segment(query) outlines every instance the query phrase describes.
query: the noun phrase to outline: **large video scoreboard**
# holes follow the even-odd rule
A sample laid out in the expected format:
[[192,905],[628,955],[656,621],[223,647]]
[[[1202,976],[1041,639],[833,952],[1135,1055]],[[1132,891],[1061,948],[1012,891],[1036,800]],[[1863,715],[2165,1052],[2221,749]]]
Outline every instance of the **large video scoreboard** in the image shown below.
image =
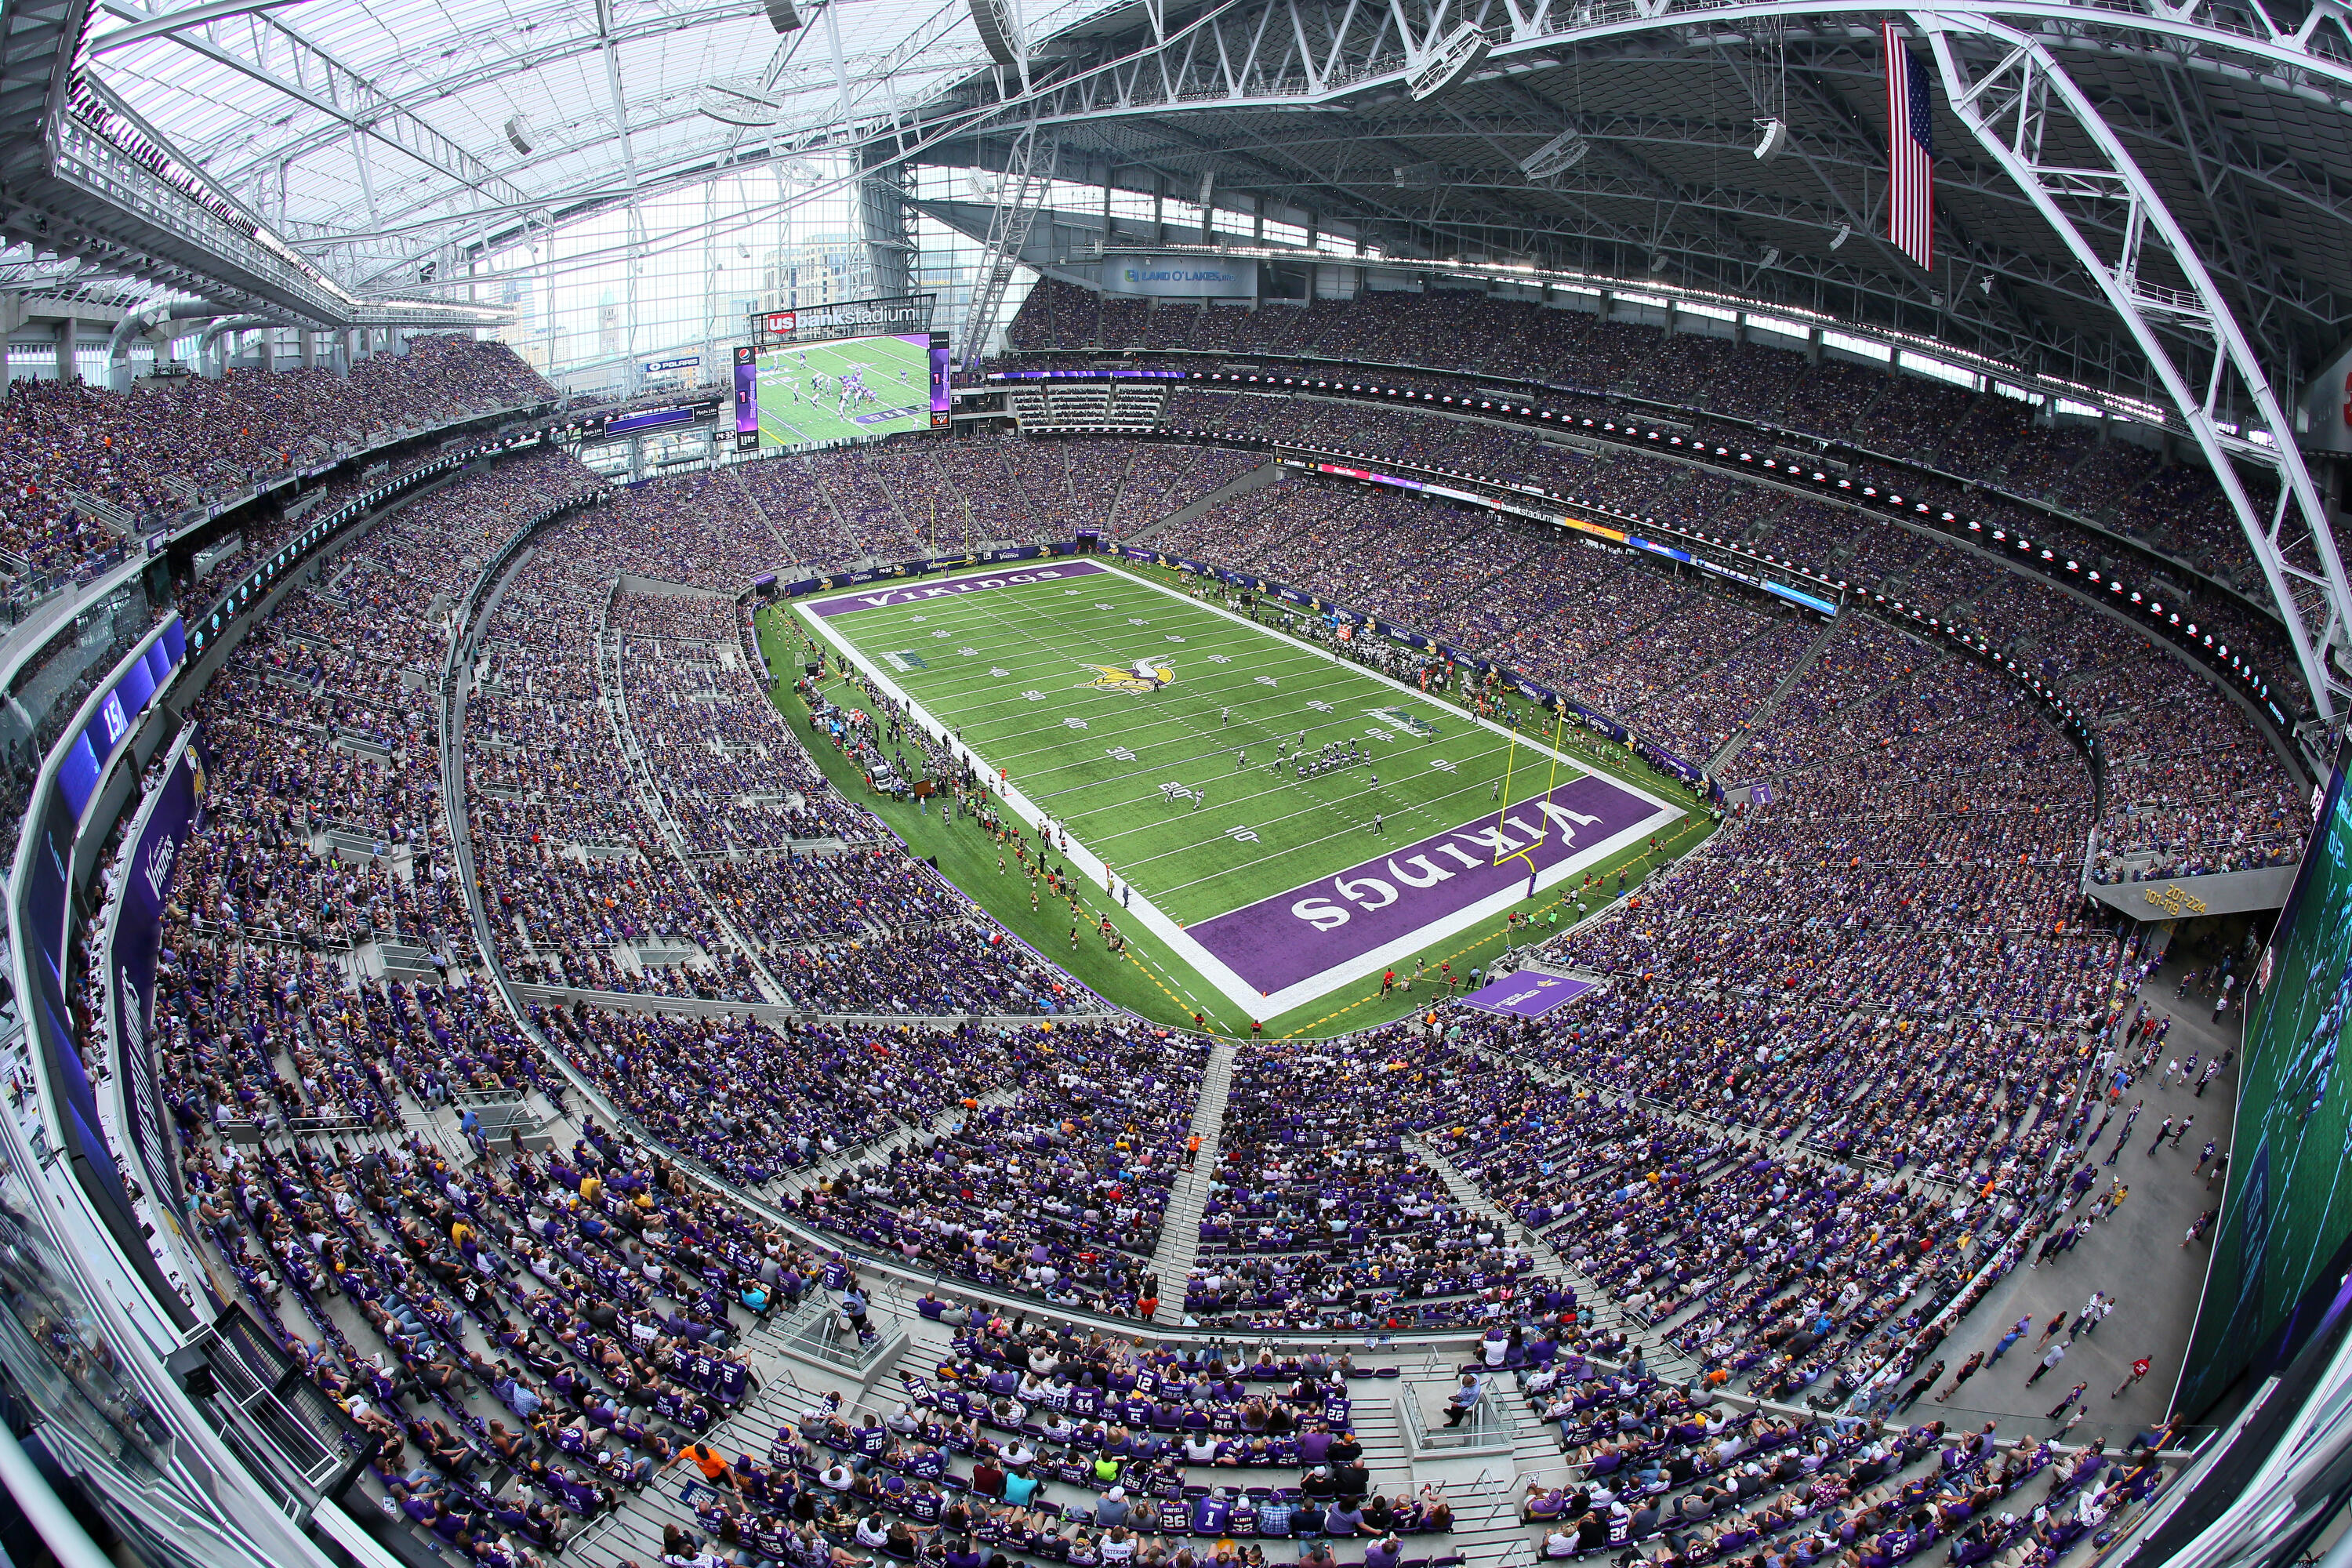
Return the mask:
[[947,332],[929,330],[934,296],[919,295],[760,312],[751,318],[751,342],[734,350],[735,429],[738,449],[809,448],[869,439],[909,430],[949,427],[950,357]]

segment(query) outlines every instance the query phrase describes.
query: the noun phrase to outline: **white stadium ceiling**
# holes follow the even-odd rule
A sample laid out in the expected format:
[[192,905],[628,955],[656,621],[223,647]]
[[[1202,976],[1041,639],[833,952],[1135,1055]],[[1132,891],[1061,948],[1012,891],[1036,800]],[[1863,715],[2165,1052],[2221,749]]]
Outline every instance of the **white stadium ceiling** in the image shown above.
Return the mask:
[[[2021,367],[2161,403],[2180,438],[2244,475],[2240,511],[2304,632],[2306,679],[2345,690],[2346,582],[2280,405],[2352,335],[2352,27],[2341,0],[2122,0],[1894,11],[1842,0],[1216,0],[1013,6],[1006,0],[697,1],[226,0],[159,14],[142,0],[92,0],[80,65],[93,86],[355,296],[465,290],[472,260],[545,226],[731,170],[828,154],[814,190],[839,189],[853,167],[910,161],[1003,169],[1016,146],[1051,149],[1051,175],[1286,209],[1398,255],[1556,266],[1779,301],[1951,342]],[[1934,67],[1937,268],[1923,272],[1883,241],[1886,116],[1877,27],[1894,16]],[[1765,118],[1790,130],[1777,158],[1751,155]]]
[[[1187,7],[1067,0],[1013,18],[1034,45],[1025,73],[998,66],[970,0],[845,0],[798,7],[799,29],[779,36],[761,0],[234,0],[187,7],[95,0],[83,67],[228,193],[359,293],[412,289],[428,261],[447,287],[483,242],[725,167],[886,139],[884,155],[999,165],[1017,121],[1034,111],[1057,133],[1062,178],[1097,179],[1105,163],[1191,186],[1213,172],[1221,192],[1310,209],[1410,253],[1613,264],[1632,274],[1665,257],[1683,282],[1828,308],[1940,336],[2076,379],[2152,392],[2112,316],[2029,201],[1971,148],[1937,92],[1939,270],[1921,274],[1878,241],[1884,120],[1872,10],[1861,6],[1491,0],[1465,14],[1496,40],[1487,59],[1451,90],[1418,102],[1404,91],[1412,36],[1458,24],[1465,12],[1379,0],[1224,0]],[[2336,7],[2095,6],[2027,2],[1996,13],[2042,39],[2092,97],[2196,240],[2275,379],[2292,383],[2352,335],[2352,307],[2338,282],[2352,262],[2352,45]],[[1523,172],[1528,156],[1573,128],[1591,154],[1538,180]],[[1793,129],[1788,152],[1766,163],[1750,157],[1758,120],[1777,113]],[[2089,232],[2114,234],[2115,214],[2085,211]]]
[[[263,10],[229,1],[215,20],[156,34],[159,13],[131,0],[97,0],[85,68],[214,181],[354,289],[414,288],[423,261],[457,256],[489,237],[626,199],[688,174],[768,156],[782,143],[801,149],[836,145],[839,126],[909,119],[927,96],[989,61],[965,0],[843,0],[798,9],[799,26],[780,36],[762,0],[281,0]],[[712,83],[733,83],[770,107],[775,125],[754,131],[701,112]]]

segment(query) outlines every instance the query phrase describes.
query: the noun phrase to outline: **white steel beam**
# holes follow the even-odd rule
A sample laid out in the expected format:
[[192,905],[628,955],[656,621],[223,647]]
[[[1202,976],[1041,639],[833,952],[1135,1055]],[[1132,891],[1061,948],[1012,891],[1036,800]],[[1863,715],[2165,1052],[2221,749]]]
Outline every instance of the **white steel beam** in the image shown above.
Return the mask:
[[[2352,700],[2345,655],[2352,625],[2352,595],[2326,512],[2284,413],[2262,365],[2196,247],[2097,108],[2039,37],[1980,12],[1920,10],[1908,15],[1932,45],[1949,108],[1984,152],[2022,191],[2098,288],[2156,375],[2241,523],[2281,615],[2316,713],[2329,721]],[[2082,203],[2121,204],[2124,238],[2111,257],[2094,245],[2074,214]],[[2248,490],[2241,462],[2271,470],[2279,485],[2277,508],[2267,515]],[[2168,344],[2185,337],[2211,353],[2200,386]],[[2231,377],[2259,434],[2252,437],[2224,418]],[[1970,39],[1990,42],[2004,52],[1989,67],[1973,64],[1960,46]],[[2142,265],[2159,257],[2186,281],[2186,289],[2151,281]],[[2059,163],[2044,156],[2050,142],[2088,149],[2094,163]],[[2310,549],[2309,561],[2290,559],[2290,542]],[[2048,135],[2062,116],[2065,136]]]
[[1031,227],[1048,194],[1058,151],[1056,142],[1026,126],[1013,139],[996,195],[988,234],[974,276],[964,320],[963,362],[967,369],[977,366],[986,351]]

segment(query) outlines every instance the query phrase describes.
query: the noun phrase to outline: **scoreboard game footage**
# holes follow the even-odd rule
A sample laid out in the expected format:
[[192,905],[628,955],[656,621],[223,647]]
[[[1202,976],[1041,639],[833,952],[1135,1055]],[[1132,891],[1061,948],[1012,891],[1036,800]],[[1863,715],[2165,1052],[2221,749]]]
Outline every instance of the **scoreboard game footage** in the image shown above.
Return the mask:
[[929,330],[932,296],[914,296],[763,312],[752,318],[753,342],[733,351],[737,449],[810,448],[865,440],[909,430],[948,428],[950,362],[947,332]]

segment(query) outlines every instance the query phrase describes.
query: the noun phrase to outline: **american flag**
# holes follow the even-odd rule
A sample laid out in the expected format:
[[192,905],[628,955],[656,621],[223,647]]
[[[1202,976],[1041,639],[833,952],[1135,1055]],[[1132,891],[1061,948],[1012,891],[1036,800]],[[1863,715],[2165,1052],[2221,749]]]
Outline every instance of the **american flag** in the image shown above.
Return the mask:
[[1896,23],[1883,24],[1889,121],[1890,162],[1889,237],[1892,242],[1924,268],[1933,269],[1932,222],[1933,213],[1931,102],[1927,69],[1907,47]]

